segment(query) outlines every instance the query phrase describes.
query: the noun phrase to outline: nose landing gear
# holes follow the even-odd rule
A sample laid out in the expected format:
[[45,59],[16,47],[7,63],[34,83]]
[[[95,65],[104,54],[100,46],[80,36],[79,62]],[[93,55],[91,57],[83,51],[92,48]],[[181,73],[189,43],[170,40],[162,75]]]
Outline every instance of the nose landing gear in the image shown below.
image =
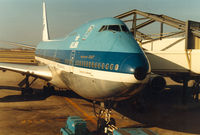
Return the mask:
[[117,130],[115,119],[112,117],[111,116],[113,104],[113,102],[109,101],[105,101],[107,102],[101,102],[100,105],[100,109],[98,113],[95,106],[95,102],[93,102],[94,112],[97,118],[98,118],[97,125],[97,130],[98,134],[103,135],[107,135],[108,133],[112,133],[116,128]]

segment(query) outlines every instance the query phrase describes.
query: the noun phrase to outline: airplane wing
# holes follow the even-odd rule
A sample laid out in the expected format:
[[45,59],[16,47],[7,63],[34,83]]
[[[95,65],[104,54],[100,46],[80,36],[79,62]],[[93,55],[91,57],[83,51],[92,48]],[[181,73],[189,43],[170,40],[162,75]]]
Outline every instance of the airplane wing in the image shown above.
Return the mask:
[[5,44],[13,46],[18,46],[19,47],[26,48],[30,49],[35,50],[36,47],[26,44],[14,42],[6,41],[0,40],[1,45],[2,44]]
[[52,79],[52,74],[48,66],[44,66],[30,65],[19,64],[5,63],[0,63],[0,70],[6,71],[7,70],[23,74],[24,75],[31,75],[31,76],[40,78],[48,81]]
[[[1,63],[0,61],[0,70],[6,71],[7,70],[23,74],[24,75],[30,75],[34,77],[40,78],[44,80],[48,81],[52,79],[52,74],[48,66],[29,65],[20,64],[8,63]],[[20,47],[35,50],[35,47],[30,45],[19,43],[7,41],[0,40],[1,45],[2,44],[6,44]]]

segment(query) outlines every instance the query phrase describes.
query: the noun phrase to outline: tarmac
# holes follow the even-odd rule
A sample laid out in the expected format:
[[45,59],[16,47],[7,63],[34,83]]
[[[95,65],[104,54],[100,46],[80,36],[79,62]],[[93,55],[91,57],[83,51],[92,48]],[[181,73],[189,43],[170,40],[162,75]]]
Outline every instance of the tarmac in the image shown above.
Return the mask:
[[[34,89],[34,94],[31,96],[21,96],[21,92],[17,84],[25,77],[20,74],[9,71],[4,72],[0,70],[0,135],[60,135],[60,128],[64,127],[68,116],[79,116],[87,121],[87,128],[95,135],[96,133],[96,122],[97,120],[93,112],[92,102],[81,97],[71,91],[65,91],[57,90],[52,96],[41,96],[42,88],[45,82],[41,80],[37,80],[32,86]],[[200,110],[200,106],[199,102],[194,102],[191,97],[188,96],[188,102],[186,105],[182,105],[181,100],[181,92],[182,88],[181,84],[176,83],[167,77],[167,88],[158,93],[151,93],[148,87],[146,88],[144,93],[137,96],[142,99],[139,105],[133,100],[119,102],[112,112],[112,116],[116,119],[117,127],[119,128],[124,127],[147,128],[161,135],[200,135],[200,116],[199,118]]]

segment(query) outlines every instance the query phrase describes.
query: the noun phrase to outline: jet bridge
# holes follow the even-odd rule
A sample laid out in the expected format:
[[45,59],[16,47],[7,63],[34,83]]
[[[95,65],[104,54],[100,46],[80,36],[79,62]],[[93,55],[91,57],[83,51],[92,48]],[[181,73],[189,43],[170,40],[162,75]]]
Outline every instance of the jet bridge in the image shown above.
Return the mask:
[[152,69],[152,72],[161,74],[171,76],[178,73],[182,73],[192,75],[189,77],[199,77],[200,73],[200,65],[199,61],[200,55],[200,22],[188,21],[185,22],[165,15],[161,15],[144,12],[137,10],[132,10],[125,13],[119,15],[114,17],[124,21],[130,29],[138,43],[139,43],[146,53],[150,61]]
[[144,12],[137,10],[133,10],[126,12],[114,17],[120,19],[126,23],[132,33],[134,37],[140,45],[144,50],[150,62],[153,73],[159,74],[163,76],[167,76],[171,77],[175,81],[183,83],[183,95],[182,102],[186,104],[186,99],[188,83],[189,80],[195,80],[194,86],[197,88],[196,93],[196,99],[198,99],[199,90],[200,82],[200,64],[199,60],[200,56],[200,22],[190,21],[191,20],[186,21],[182,21],[162,14],[156,14]]

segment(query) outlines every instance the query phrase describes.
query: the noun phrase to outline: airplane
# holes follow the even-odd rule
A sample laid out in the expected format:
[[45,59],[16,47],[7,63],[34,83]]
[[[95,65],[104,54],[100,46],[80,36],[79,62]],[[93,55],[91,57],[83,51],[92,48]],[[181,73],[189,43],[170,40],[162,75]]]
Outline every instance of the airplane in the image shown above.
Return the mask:
[[142,49],[140,47],[125,24],[121,20],[114,18],[107,18],[97,19],[84,24],[72,32],[66,37],[62,39],[50,40],[49,35],[45,4],[43,1],[43,30],[42,41],[36,46],[35,58],[38,62],[38,65],[28,65],[5,63],[0,63],[0,70],[9,70],[23,74],[26,77],[18,84],[21,86],[25,85],[25,89],[22,90],[22,94],[33,92],[30,86],[29,77],[31,76],[35,78],[35,81],[38,78],[42,79],[48,82],[48,86],[44,86],[44,91],[51,92],[55,87],[62,88],[67,90],[71,90],[83,97],[90,100],[103,102],[104,104],[105,111],[100,111],[101,116],[105,113],[105,118],[99,118],[98,123],[99,127],[102,128],[102,123],[113,121],[110,117],[110,111],[112,102],[128,99],[135,94],[142,90],[144,86],[148,83],[150,76],[151,68],[148,60]]

